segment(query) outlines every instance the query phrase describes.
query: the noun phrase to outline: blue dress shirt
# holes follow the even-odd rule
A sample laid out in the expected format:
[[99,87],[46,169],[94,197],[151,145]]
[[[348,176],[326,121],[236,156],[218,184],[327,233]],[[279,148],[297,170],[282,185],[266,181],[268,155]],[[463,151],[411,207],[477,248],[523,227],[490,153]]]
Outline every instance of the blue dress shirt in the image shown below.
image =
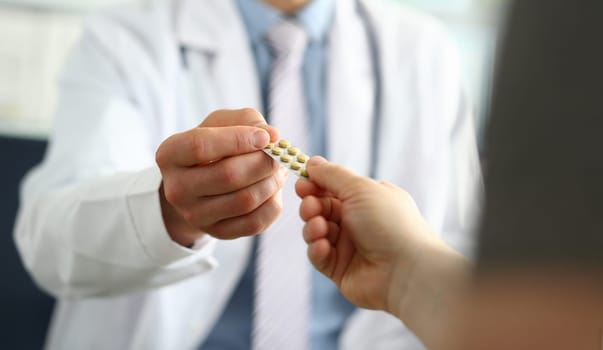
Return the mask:
[[[309,37],[309,42],[305,54],[303,65],[304,91],[307,101],[307,108],[309,120],[310,140],[311,149],[307,150],[313,154],[319,154],[325,156],[325,123],[324,110],[325,104],[324,99],[326,87],[325,75],[326,57],[327,51],[326,46],[327,36],[332,20],[334,5],[334,0],[313,0],[294,16],[294,20],[305,29]],[[270,69],[273,58],[268,44],[264,37],[266,31],[284,17],[280,12],[258,0],[238,0],[239,7],[249,36],[250,42],[256,61],[263,99],[263,105],[267,106]],[[268,111],[264,107],[264,115],[269,119]]]
[[[304,89],[309,117],[309,126],[312,149],[308,151],[314,154],[326,155],[325,110],[326,82],[324,73],[327,60],[326,41],[334,10],[334,0],[313,0],[293,17],[309,34],[309,43],[305,54],[303,66]],[[254,243],[254,253],[241,280],[221,317],[200,349],[208,350],[251,349],[252,312],[256,247]],[[354,307],[343,298],[333,283],[317,272],[312,271],[312,307],[309,333],[311,349],[316,350],[336,349],[339,336],[344,324]],[[273,59],[264,35],[267,29],[284,17],[281,13],[258,0],[237,0],[250,40],[250,44],[256,60],[264,107],[267,105],[270,67]],[[266,118],[271,118],[263,111]]]

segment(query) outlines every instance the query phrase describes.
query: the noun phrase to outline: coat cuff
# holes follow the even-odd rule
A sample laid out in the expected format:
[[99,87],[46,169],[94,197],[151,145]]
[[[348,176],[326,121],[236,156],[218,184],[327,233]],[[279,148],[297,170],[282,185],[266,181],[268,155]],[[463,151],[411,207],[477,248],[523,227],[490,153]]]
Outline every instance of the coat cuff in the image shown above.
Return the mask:
[[182,246],[172,240],[163,221],[160,204],[159,190],[162,179],[160,171],[157,167],[151,167],[140,172],[127,194],[127,202],[130,215],[138,239],[144,251],[155,265],[163,266],[178,263],[203,261],[210,269],[217,266],[216,260],[212,256],[216,242],[215,238],[207,235],[197,241],[191,249]]

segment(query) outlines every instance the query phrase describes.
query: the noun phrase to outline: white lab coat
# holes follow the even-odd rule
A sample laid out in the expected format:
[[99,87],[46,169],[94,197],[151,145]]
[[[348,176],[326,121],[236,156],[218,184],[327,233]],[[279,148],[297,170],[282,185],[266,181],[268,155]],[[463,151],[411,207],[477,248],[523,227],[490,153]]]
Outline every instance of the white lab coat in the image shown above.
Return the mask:
[[[139,5],[110,10],[89,19],[83,38],[68,61],[61,83],[61,98],[49,150],[42,164],[30,173],[24,183],[15,237],[25,265],[39,285],[58,299],[46,347],[53,349],[194,349],[211,329],[239,279],[251,249],[250,238],[231,241],[202,240],[191,250],[171,242],[162,222],[158,196],[160,173],[153,160],[158,145],[171,134],[196,126],[215,108],[261,107],[260,90],[254,60],[238,10],[232,0],[151,0]],[[360,17],[352,0],[337,1],[335,20],[330,36],[328,99],[328,152],[330,159],[368,176],[370,147],[378,147],[380,155],[376,176],[408,189],[433,227],[451,244],[468,252],[471,240],[468,234],[480,175],[472,119],[463,97],[458,58],[442,29],[428,18],[388,1],[362,0],[374,29],[382,80],[382,121],[378,145],[369,144],[374,111],[371,84],[376,82],[371,69],[365,22]],[[381,312],[357,310],[346,324],[340,342],[341,349],[415,349],[421,346],[399,321]],[[186,47],[186,69],[180,47]],[[292,204],[284,210],[298,210]]]

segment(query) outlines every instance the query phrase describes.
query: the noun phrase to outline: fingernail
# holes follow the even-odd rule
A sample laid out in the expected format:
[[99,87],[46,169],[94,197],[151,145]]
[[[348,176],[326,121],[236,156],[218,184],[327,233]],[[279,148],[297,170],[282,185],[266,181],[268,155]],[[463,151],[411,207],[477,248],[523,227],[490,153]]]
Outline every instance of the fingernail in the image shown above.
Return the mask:
[[273,127],[269,125],[264,122],[265,123],[261,123],[254,125],[254,126],[262,129],[267,131],[271,140],[271,141],[275,141],[278,139],[279,135],[279,134],[278,130]]
[[269,141],[269,134],[265,131],[259,131],[259,130],[254,133],[253,138],[254,146],[257,148],[262,148],[268,145]]
[[258,111],[254,109],[253,108],[253,112],[261,118],[261,119],[262,120],[253,126],[259,127],[266,126],[267,124],[265,117]]

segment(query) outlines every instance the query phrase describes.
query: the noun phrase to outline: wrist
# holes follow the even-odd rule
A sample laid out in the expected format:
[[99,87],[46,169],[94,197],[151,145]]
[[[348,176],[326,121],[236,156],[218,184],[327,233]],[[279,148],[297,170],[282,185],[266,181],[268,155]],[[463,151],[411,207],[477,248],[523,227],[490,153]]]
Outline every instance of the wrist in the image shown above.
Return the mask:
[[414,249],[414,257],[397,263],[398,267],[394,274],[388,295],[388,311],[405,322],[421,321],[430,317],[438,318],[441,313],[450,306],[451,301],[465,284],[470,268],[470,264],[467,259],[436,236],[420,242]]
[[413,262],[406,273],[406,281],[396,281],[397,286],[402,287],[403,295],[397,295],[392,291],[390,301],[391,312],[409,327],[425,344],[429,348],[437,348],[439,336],[447,330],[448,322],[458,315],[461,298],[466,287],[471,266],[467,259],[436,237],[424,241]]
[[397,257],[395,261],[386,298],[386,312],[390,313],[402,320],[408,312],[408,308],[415,303],[418,279],[422,278],[420,265],[424,256],[430,254],[427,250],[426,242],[420,242],[416,245],[408,244],[405,248],[406,253],[402,253]]

